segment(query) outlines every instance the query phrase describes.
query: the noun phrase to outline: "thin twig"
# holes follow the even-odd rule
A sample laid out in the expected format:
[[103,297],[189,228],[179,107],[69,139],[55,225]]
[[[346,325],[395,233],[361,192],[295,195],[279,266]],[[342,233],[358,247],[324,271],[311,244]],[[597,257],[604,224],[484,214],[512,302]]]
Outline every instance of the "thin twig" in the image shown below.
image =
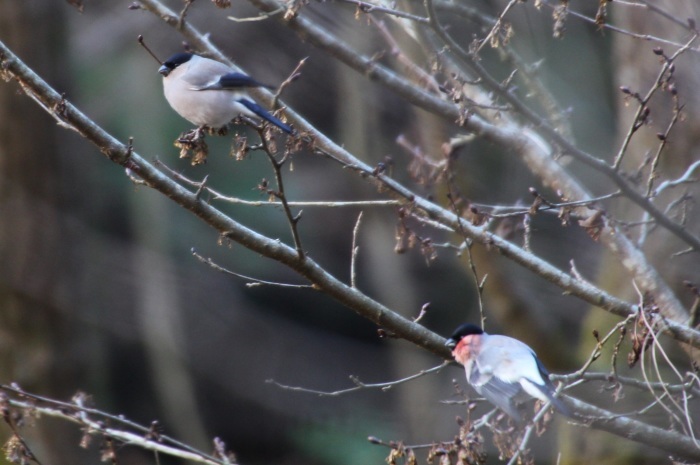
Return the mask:
[[[13,433],[13,437],[4,444],[3,449],[8,461],[22,464],[26,464],[28,459],[34,462],[38,465],[42,465],[42,463],[34,453],[18,430],[16,422],[11,413],[10,409],[5,406],[13,403],[4,393],[0,397],[0,410],[2,410],[2,415],[5,422]],[[17,460],[12,460],[14,455],[18,455]]]
[[689,392],[696,396],[700,396],[700,386],[694,386],[697,384],[696,380],[692,379],[681,384],[670,384],[666,383],[640,380],[635,378],[617,376],[611,373],[597,372],[589,372],[581,373],[579,369],[577,372],[569,374],[550,374],[549,378],[553,381],[561,381],[569,385],[579,380],[586,381],[600,381],[612,383],[617,383],[637,389],[644,390],[653,389],[657,391],[662,391],[667,390],[671,393]]
[[286,10],[283,6],[273,11],[262,13],[261,11],[257,16],[239,18],[232,16],[228,16],[227,19],[239,23],[250,22],[254,22],[266,20],[276,15],[284,13]]
[[[657,352],[661,352],[667,367],[669,367],[682,382],[683,377],[677,369],[658,340],[656,332],[647,318],[646,312],[641,311],[639,315],[647,330],[647,337],[652,338],[652,359],[657,379],[661,382],[665,393],[670,401],[677,410],[683,414],[684,421],[680,420],[674,411],[664,403],[660,397],[656,396],[654,390],[650,388],[650,392],[657,400],[664,410],[680,424],[683,425],[686,434],[692,438],[696,445],[700,446],[694,432],[691,416],[687,409],[687,402],[683,408],[673,397],[667,387],[667,383],[663,381],[663,377],[660,371],[657,359]],[[641,363],[642,373],[647,384],[650,383],[646,373],[645,364]],[[640,301],[640,307],[642,307],[644,297],[637,287],[636,283],[633,283],[639,295]],[[642,346],[642,360],[646,349],[645,342]]]
[[322,397],[334,397],[357,391],[364,389],[378,389],[386,391],[398,385],[424,376],[428,374],[439,372],[443,368],[452,362],[446,359],[444,362],[439,365],[429,369],[423,370],[413,375],[397,380],[388,382],[369,384],[361,382],[355,375],[349,377],[355,386],[354,387],[333,391],[321,391],[302,387],[285,385],[271,379],[267,380],[266,382],[277,386],[281,389],[318,395]]
[[[620,196],[621,192],[616,190],[616,192],[585,200],[574,201],[557,203],[549,201],[536,206],[534,212],[538,213],[543,212],[549,212],[563,208],[586,207],[590,207],[602,201],[612,199]],[[525,208],[521,205],[494,205],[475,203],[470,204],[480,210],[491,210],[488,215],[493,218],[504,218],[525,215],[533,213],[533,207]],[[515,210],[507,213],[493,213],[501,211],[507,211]]]
[[677,95],[673,95],[674,105],[673,116],[666,129],[662,134],[659,134],[661,141],[652,160],[651,167],[647,182],[646,196],[650,197],[653,190],[654,182],[658,176],[657,171],[661,159],[661,155],[668,142],[669,136],[671,131],[678,121],[681,115],[682,108],[679,104]]
[[[484,329],[486,320],[483,302],[483,290],[487,277],[486,273],[481,281],[479,280],[478,273],[474,262],[474,258],[472,254],[471,247],[474,243],[467,236],[463,228],[463,222],[458,222],[458,231],[462,237],[465,237],[464,243],[467,254],[468,264],[476,286],[481,326]],[[452,188],[452,182],[447,182],[448,192],[448,200],[453,211],[458,215],[459,211],[455,201],[455,195]]]
[[357,255],[359,251],[359,247],[357,244],[357,239],[362,217],[364,212],[361,211],[358,216],[355,225],[353,229],[352,240],[351,262],[350,273],[351,287],[357,289],[356,280],[357,275],[356,272],[356,267]]
[[279,102],[278,101],[283,91],[293,82],[298,79],[301,75],[301,70],[306,63],[309,57],[305,57],[299,61],[293,71],[289,75],[278,87],[274,95],[273,100],[274,103],[273,108],[276,108]]
[[293,216],[291,209],[287,201],[282,174],[282,167],[285,163],[287,159],[287,154],[281,160],[277,160],[272,152],[268,139],[266,138],[264,129],[260,129],[259,133],[263,150],[266,154],[272,166],[277,186],[277,190],[267,190],[268,193],[274,195],[281,203],[289,224],[297,254],[300,260],[305,260],[305,254],[298,229],[298,223],[301,218],[302,211]]
[[[596,331],[595,335],[596,339],[596,344],[589,357],[580,369],[570,375],[566,378],[559,377],[558,379],[583,379],[587,371],[594,362],[601,356],[603,347],[612,336],[618,333],[620,329],[626,326],[632,319],[636,317],[637,313],[634,313],[627,316],[623,321],[619,322],[601,339],[600,339]],[[553,374],[551,379],[557,379]]]
[[[389,45],[390,51],[390,56],[396,59],[402,66],[405,74],[416,82],[422,87],[436,95],[440,95],[440,88],[434,76],[426,71],[413,60],[408,55],[402,51],[399,41],[395,39],[384,21],[374,20],[372,22],[377,28],[384,41]],[[402,136],[396,139],[398,143]]]
[[[594,17],[591,17],[570,8],[566,11],[572,16],[594,25],[611,31],[637,39],[645,41],[656,42],[660,44],[676,47],[682,47],[684,44],[649,34],[644,34],[638,33],[607,23],[599,24]],[[559,3],[555,3],[549,0],[542,0],[542,4],[553,10]],[[699,53],[700,49],[696,48],[691,48],[690,51],[697,53]],[[618,3],[624,4],[628,2],[621,2],[615,1],[616,5]]]
[[[614,160],[612,166],[614,170],[618,170],[633,136],[639,128],[642,122],[646,117],[642,115],[648,110],[648,105],[651,99],[658,91],[662,89],[665,78],[676,58],[689,49],[692,43],[697,39],[698,35],[696,34],[673,54],[671,57],[665,57],[663,65],[659,71],[655,82],[644,97],[633,94],[638,99],[639,104],[626,135]],[[674,120],[678,119],[678,113],[674,112]]]
[[523,215],[522,223],[523,227],[523,249],[527,251],[532,253],[532,250],[530,246],[531,242],[531,216],[528,212],[528,214]]
[[[329,208],[368,207],[393,207],[400,206],[405,203],[399,200],[390,200],[336,201],[288,201],[287,204],[291,207],[325,207]],[[214,201],[218,200],[226,203],[256,207],[279,207],[283,205],[280,201],[256,201],[240,199],[241,198],[227,196],[209,186],[205,186],[206,191],[212,196],[211,200]],[[194,187],[199,188],[200,182],[189,179],[181,173],[174,170],[157,158],[154,161],[154,165],[164,169],[174,179]]]
[[685,183],[696,182],[697,180],[690,177],[693,173],[700,165],[700,160],[697,160],[689,166],[686,170],[683,175],[673,180],[669,180],[665,181],[658,186],[653,192],[652,197],[656,197],[667,188],[671,188]]
[[188,11],[191,6],[194,2],[194,0],[184,0],[185,4],[178,17],[177,29],[180,31],[185,23],[185,18]]
[[507,465],[514,465],[519,462],[519,458],[526,450],[530,439],[533,432],[536,428],[537,422],[541,420],[548,411],[550,406],[550,402],[548,401],[543,405],[534,417],[531,423],[526,427],[521,441],[515,453],[510,459]]
[[519,0],[510,0],[503,10],[497,18],[495,23],[487,35],[484,39],[480,40],[480,43],[475,52],[475,56],[477,54],[482,50],[486,43],[490,43],[496,35],[500,34],[503,21],[504,21],[505,16],[516,3],[519,3]]
[[427,18],[402,11],[377,5],[369,2],[358,0],[334,0],[340,3],[347,3],[355,5],[358,11],[369,14],[376,12],[394,16],[398,18],[406,19],[420,23],[428,24],[428,20]]
[[[571,124],[566,111],[562,109],[556,99],[546,85],[543,79],[537,74],[543,59],[533,64],[528,64],[508,43],[503,43],[495,49],[510,68],[518,71],[518,75],[522,81],[527,94],[531,100],[537,99],[542,105],[553,124],[561,134],[570,139],[572,134]],[[478,9],[465,4],[447,0],[439,0],[434,2],[435,10],[449,13],[474,22],[480,25],[488,31],[492,29],[496,22],[496,18],[484,13]],[[478,105],[480,109],[486,105]],[[511,109],[510,105],[504,107]]]
[[309,288],[313,289],[313,285],[294,284],[275,282],[267,281],[237,273],[227,269],[217,264],[210,258],[205,257],[196,252],[192,247],[191,252],[194,257],[201,262],[220,272],[241,278],[250,282],[245,285],[249,287],[253,287],[263,285],[267,285],[279,287],[294,288],[300,289],[303,288]]

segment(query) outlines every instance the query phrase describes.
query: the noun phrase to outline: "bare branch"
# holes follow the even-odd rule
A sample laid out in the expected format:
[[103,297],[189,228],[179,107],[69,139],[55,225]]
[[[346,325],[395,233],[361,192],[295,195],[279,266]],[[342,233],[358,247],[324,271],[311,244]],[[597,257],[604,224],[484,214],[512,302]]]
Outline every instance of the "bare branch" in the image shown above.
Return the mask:
[[309,285],[274,282],[259,279],[240,274],[227,269],[215,263],[211,258],[207,258],[199,254],[192,248],[191,252],[194,257],[201,262],[209,266],[215,270],[230,275],[235,276],[250,282],[245,285],[251,287],[263,285],[267,285],[279,287],[294,288],[304,288],[313,289],[313,286]]
[[520,463],[520,457],[526,452],[528,444],[532,435],[536,428],[537,423],[543,418],[548,411],[550,406],[550,402],[546,402],[540,409],[535,416],[530,424],[526,427],[521,441],[515,453],[509,460],[507,465],[515,465],[516,463]]
[[[622,91],[637,98],[639,104],[631,123],[627,133],[615,158],[612,165],[615,170],[618,170],[633,136],[646,119],[649,111],[648,105],[651,99],[657,92],[661,90],[669,72],[676,58],[689,49],[690,45],[697,39],[697,35],[691,38],[686,44],[674,53],[671,57],[667,57],[657,76],[655,82],[644,97],[642,97],[626,88],[622,88]],[[671,126],[677,121],[679,113],[678,108],[674,115]],[[651,189],[650,185],[647,190],[647,197]],[[666,137],[670,129],[666,131]]]
[[282,173],[282,168],[288,158],[288,154],[286,154],[278,161],[273,153],[270,141],[264,127],[258,130],[261,140],[262,149],[267,156],[273,168],[274,173],[277,186],[277,190],[268,189],[263,186],[267,193],[277,198],[281,203],[289,224],[296,251],[300,260],[304,260],[306,256],[301,242],[301,238],[298,229],[298,223],[301,218],[302,210],[296,215],[292,214],[290,205],[289,205],[285,191]]
[[[15,386],[0,385],[0,390],[4,392],[5,399],[0,399],[0,404],[5,403],[12,407],[24,410],[28,412],[37,412],[43,415],[57,418],[81,425],[87,434],[112,438],[126,444],[138,446],[144,449],[198,463],[209,465],[230,465],[226,461],[217,459],[164,435],[160,435],[156,438],[149,437],[151,429],[127,420],[121,416],[112,415],[96,409],[88,408],[78,403],[72,403],[62,402],[29,393]],[[110,427],[105,420],[112,424],[119,425],[123,428]]]
[[334,0],[340,3],[349,3],[357,6],[358,11],[369,14],[376,12],[394,16],[398,18],[406,19],[420,23],[428,24],[428,19],[417,15],[371,3],[359,0]]
[[506,6],[503,9],[501,13],[497,18],[495,23],[487,35],[484,39],[480,40],[480,43],[475,52],[475,55],[479,53],[487,43],[498,42],[498,39],[494,39],[500,32],[505,17],[510,10],[519,0],[510,0]]
[[383,391],[387,391],[397,385],[408,382],[432,373],[436,373],[452,362],[446,360],[439,365],[429,369],[423,370],[413,375],[398,380],[381,383],[368,384],[361,381],[353,375],[349,376],[355,387],[332,391],[322,391],[310,389],[302,387],[284,385],[274,380],[267,380],[266,382],[277,386],[282,389],[287,390],[301,392],[318,395],[324,397],[334,397],[365,389],[379,389]]
[[[648,34],[640,34],[608,23],[600,24],[595,19],[570,8],[568,9],[569,14],[584,21],[614,32],[644,41],[658,42],[659,44],[682,48],[683,44],[674,41]],[[542,3],[552,9],[556,8],[558,4],[553,2],[550,0],[542,0]],[[641,3],[634,2],[616,1],[615,4],[640,6]],[[696,47],[689,50],[696,53],[700,52]],[[693,31],[689,28],[687,23],[684,23],[684,28]],[[648,3],[644,0],[642,0],[643,3]]]
[[237,23],[252,22],[263,21],[269,19],[274,16],[279,14],[283,14],[285,12],[285,8],[281,7],[278,9],[270,12],[264,13],[259,13],[257,16],[240,18],[232,16],[228,16],[228,19]]
[[662,192],[668,188],[672,188],[685,183],[696,182],[696,179],[691,178],[691,176],[698,167],[700,167],[700,160],[697,160],[688,167],[683,175],[674,180],[669,180],[665,181],[658,186],[653,192],[652,197],[658,196]]
[[356,281],[357,274],[356,273],[356,267],[357,255],[359,251],[359,247],[357,244],[357,239],[362,217],[364,212],[361,211],[358,216],[355,225],[353,229],[351,257],[350,278],[352,288],[357,288]]
[[589,372],[581,373],[580,369],[577,372],[569,374],[550,374],[550,379],[554,381],[561,381],[567,384],[571,384],[576,381],[580,380],[587,381],[602,381],[610,383],[619,383],[636,389],[645,390],[652,389],[656,391],[660,391],[667,390],[671,393],[687,392],[700,397],[700,386],[694,378],[682,384],[672,384],[657,382],[649,382],[633,378],[617,376],[611,373],[593,372]]
[[670,430],[648,425],[628,417],[616,415],[571,397],[566,397],[567,405],[576,411],[583,421],[581,426],[594,428],[610,432],[632,440],[652,446],[668,452],[675,457],[696,460],[700,460],[700,449],[692,438]]

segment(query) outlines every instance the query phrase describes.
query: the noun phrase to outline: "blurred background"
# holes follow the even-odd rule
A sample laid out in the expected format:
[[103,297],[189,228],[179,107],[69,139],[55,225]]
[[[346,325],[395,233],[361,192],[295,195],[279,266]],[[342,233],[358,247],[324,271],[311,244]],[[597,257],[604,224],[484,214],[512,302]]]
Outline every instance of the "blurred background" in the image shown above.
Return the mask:
[[[350,374],[368,383],[400,379],[443,362],[404,341],[378,338],[377,328],[324,295],[308,289],[270,286],[247,287],[244,280],[225,275],[195,260],[191,248],[232,271],[268,281],[305,284],[296,274],[235,244],[220,241],[216,233],[158,193],[130,182],[123,171],[76,134],[61,128],[13,83],[0,85],[0,380],[46,396],[68,399],[79,390],[90,394],[96,407],[147,424],[158,418],[166,433],[209,452],[213,436],[221,437],[244,464],[329,464],[382,463],[389,450],[368,443],[367,436],[416,444],[452,439],[458,430],[454,417],[466,415],[464,406],[440,403],[457,399],[452,378],[464,385],[463,371],[453,367],[385,392],[365,390],[338,397],[323,397],[281,389],[265,380],[326,391],[351,387]],[[265,201],[255,186],[274,175],[260,152],[238,162],[229,155],[231,137],[209,138],[210,154],[207,164],[194,167],[179,158],[172,141],[189,127],[165,102],[157,63],[136,44],[139,33],[162,59],[183,50],[182,35],[148,12],[128,9],[131,1],[87,0],[82,12],[67,2],[52,0],[0,0],[0,39],[65,97],[122,142],[133,136],[135,150],[197,181],[209,175],[209,185],[226,195]],[[226,16],[251,17],[258,11],[243,1],[221,10],[210,1],[198,0],[192,5],[186,18],[255,79],[274,84],[284,81],[301,59],[308,57],[301,76],[282,95],[285,103],[369,165],[392,160],[391,175],[424,196],[445,199],[445,187],[418,184],[407,172],[412,156],[395,141],[401,135],[437,160],[443,143],[460,130],[416,108],[308,44],[277,21],[232,22]],[[583,149],[609,160],[630,121],[618,85],[649,86],[659,67],[650,43],[600,31],[594,26],[570,17],[564,38],[553,40],[551,10],[523,3],[510,18],[516,32],[511,44],[528,64],[540,63],[539,78],[564,110],[573,139]],[[479,321],[475,284],[464,257],[442,248],[430,263],[416,248],[395,254],[398,214],[393,207],[366,207],[359,233],[358,288],[407,317],[416,317],[425,303],[431,303],[422,324],[445,336],[462,321]],[[605,332],[618,320],[586,305],[500,256],[476,246],[475,263],[480,276],[489,273],[484,294],[488,332],[505,333],[528,342],[553,372],[575,371],[593,349],[592,328]],[[520,161],[498,147],[477,140],[456,153],[456,184],[465,198],[488,204],[530,204],[529,186],[548,192]],[[532,251],[567,271],[572,259],[582,275],[623,299],[637,301],[627,275],[579,228],[563,228],[554,215],[537,215],[533,221]],[[562,425],[560,430],[532,443],[538,463],[567,463],[595,459],[600,463],[658,463],[659,453],[615,438]],[[337,276],[349,282],[352,231],[360,208],[305,208],[299,231],[310,256]],[[382,198],[371,186],[326,159],[299,152],[284,177],[290,200],[358,200]],[[687,111],[663,168],[676,175],[697,158],[698,118],[698,54],[691,54],[678,65],[678,83]],[[374,25],[348,4],[314,1],[302,10],[368,56],[389,48]],[[97,459],[95,453],[77,448],[81,432],[48,420],[32,431],[35,450],[50,463]],[[287,222],[280,208],[217,205],[240,223],[291,244]],[[679,245],[658,233],[647,250],[673,288],[682,289],[681,280],[698,277],[697,258],[666,259]],[[634,10],[615,20],[629,29],[682,41],[687,31]],[[608,194],[612,187],[583,166],[571,166],[593,194]],[[479,24],[446,16],[452,34],[465,40],[484,31]],[[495,51],[484,49],[484,62],[500,80],[512,72]],[[692,1],[659,1],[680,17],[698,17],[698,4]],[[635,140],[633,164],[647,155],[654,129]],[[149,453],[127,447],[119,458],[134,463],[153,462]],[[456,239],[413,223],[416,233],[439,243]],[[483,0],[469,5],[496,17],[505,3]],[[623,410],[591,387],[576,394]],[[572,8],[595,17],[596,2],[571,1]],[[659,128],[667,124],[668,109],[662,99],[655,108]],[[434,58],[415,47],[412,57],[427,70]],[[163,2],[177,11],[183,7],[179,0]],[[690,304],[693,295],[679,291],[679,297]],[[621,365],[620,374],[636,374]],[[518,223],[502,225],[517,232]],[[606,360],[598,370],[610,370]]]

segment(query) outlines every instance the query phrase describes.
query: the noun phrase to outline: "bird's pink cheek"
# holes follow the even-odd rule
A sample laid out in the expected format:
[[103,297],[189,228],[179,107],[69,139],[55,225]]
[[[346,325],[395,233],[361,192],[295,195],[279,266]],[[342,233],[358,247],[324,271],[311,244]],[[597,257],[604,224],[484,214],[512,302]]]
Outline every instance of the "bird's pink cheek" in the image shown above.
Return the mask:
[[456,361],[462,364],[465,364],[469,358],[470,354],[469,345],[464,343],[460,342],[457,346],[452,353]]

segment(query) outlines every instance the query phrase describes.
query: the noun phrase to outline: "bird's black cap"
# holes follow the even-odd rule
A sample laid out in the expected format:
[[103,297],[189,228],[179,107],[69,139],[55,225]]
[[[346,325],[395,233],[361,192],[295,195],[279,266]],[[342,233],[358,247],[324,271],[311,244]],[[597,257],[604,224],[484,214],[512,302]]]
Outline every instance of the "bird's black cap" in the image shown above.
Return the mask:
[[159,69],[159,73],[167,76],[168,74],[179,66],[189,61],[193,57],[192,53],[178,53],[174,55],[167,59]]
[[447,341],[445,345],[452,347],[456,345],[462,338],[468,335],[475,335],[484,334],[484,331],[479,327],[473,324],[469,323],[465,323],[456,328],[450,337]]

